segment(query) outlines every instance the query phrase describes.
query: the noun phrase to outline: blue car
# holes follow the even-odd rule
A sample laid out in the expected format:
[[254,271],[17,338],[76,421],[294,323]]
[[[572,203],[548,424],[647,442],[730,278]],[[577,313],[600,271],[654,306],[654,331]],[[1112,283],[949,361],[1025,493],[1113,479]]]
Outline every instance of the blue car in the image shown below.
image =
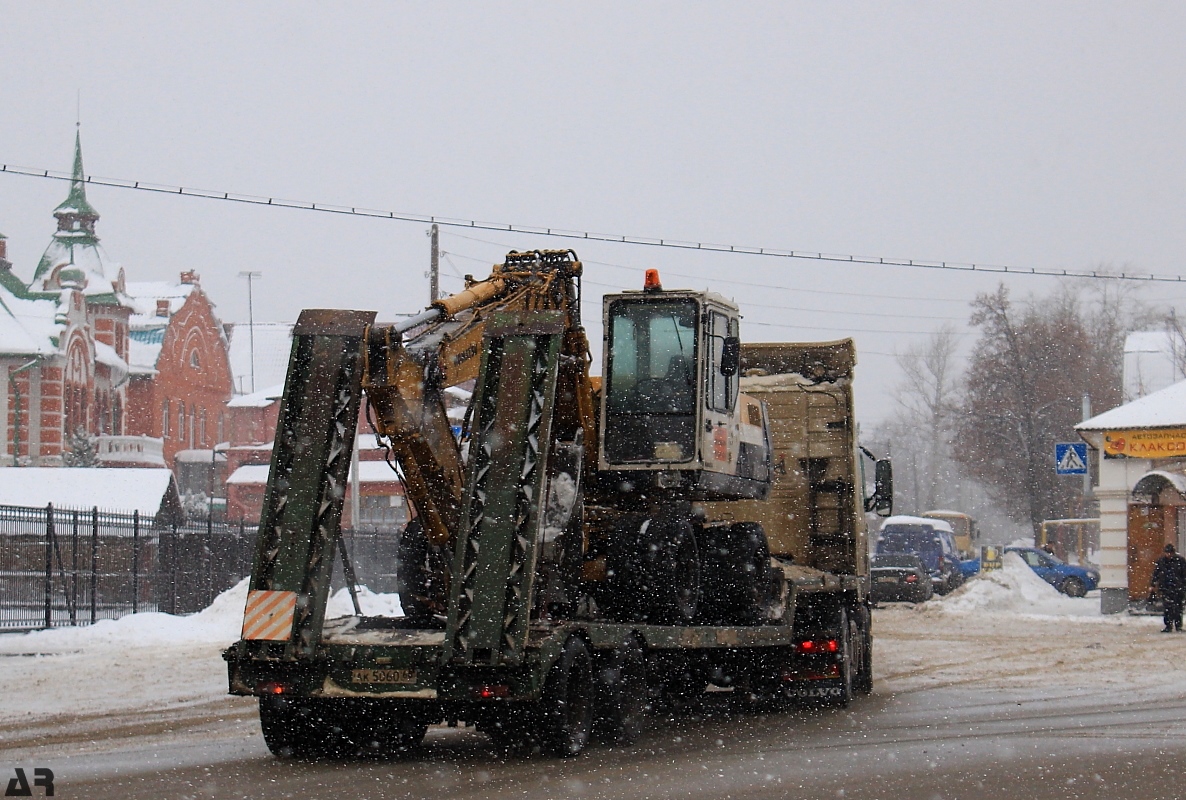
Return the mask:
[[1004,553],[1017,553],[1037,575],[1063,593],[1073,597],[1082,597],[1088,592],[1098,587],[1100,577],[1099,570],[1067,564],[1040,549],[1025,547],[1006,547]]

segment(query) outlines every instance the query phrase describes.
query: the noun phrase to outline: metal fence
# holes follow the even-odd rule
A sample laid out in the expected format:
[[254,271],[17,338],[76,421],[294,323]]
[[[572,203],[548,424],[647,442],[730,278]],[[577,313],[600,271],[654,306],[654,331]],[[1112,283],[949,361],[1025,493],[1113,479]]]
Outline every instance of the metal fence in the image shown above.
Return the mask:
[[[139,516],[92,509],[57,508],[51,505],[43,508],[0,506],[0,632],[88,624],[133,613],[151,611],[181,614],[202,610],[218,595],[250,573],[256,537],[256,525],[201,520],[183,525],[158,524]],[[343,531],[343,541],[360,583],[377,592],[397,591],[394,562],[399,533],[391,530]],[[335,589],[344,585],[340,561],[336,558]]]

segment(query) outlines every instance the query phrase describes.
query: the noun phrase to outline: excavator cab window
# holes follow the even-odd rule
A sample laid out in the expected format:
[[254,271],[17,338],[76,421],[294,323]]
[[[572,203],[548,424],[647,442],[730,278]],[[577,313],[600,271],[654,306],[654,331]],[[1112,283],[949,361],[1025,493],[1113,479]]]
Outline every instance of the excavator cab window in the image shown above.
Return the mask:
[[732,412],[736,404],[739,382],[738,377],[740,357],[740,341],[737,335],[737,320],[714,310],[708,315],[709,321],[708,339],[712,354],[712,366],[707,372],[708,388],[708,407],[713,410],[723,412]]
[[608,325],[610,349],[606,393],[606,458],[612,462],[684,462],[694,458],[697,398],[697,303],[692,300],[653,301],[647,300],[619,300],[610,305]]

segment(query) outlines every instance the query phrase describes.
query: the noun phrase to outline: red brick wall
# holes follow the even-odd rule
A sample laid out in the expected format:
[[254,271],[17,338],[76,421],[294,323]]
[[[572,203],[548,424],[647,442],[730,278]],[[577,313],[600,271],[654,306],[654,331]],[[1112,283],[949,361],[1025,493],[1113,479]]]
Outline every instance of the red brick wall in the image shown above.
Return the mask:
[[[196,288],[169,321],[157,365],[158,374],[148,380],[152,388],[144,387],[138,378],[128,401],[128,430],[164,438],[164,458],[171,468],[177,451],[185,449],[210,449],[217,443],[219,420],[225,413],[225,403],[232,397],[232,381],[228,354],[219,323],[208,300],[202,291]],[[167,402],[169,410],[169,426],[167,434],[162,436],[162,410]],[[180,412],[184,409],[184,425]]]
[[151,376],[132,376],[127,385],[126,395],[125,428],[126,435],[160,438],[160,413],[156,402],[155,385]]

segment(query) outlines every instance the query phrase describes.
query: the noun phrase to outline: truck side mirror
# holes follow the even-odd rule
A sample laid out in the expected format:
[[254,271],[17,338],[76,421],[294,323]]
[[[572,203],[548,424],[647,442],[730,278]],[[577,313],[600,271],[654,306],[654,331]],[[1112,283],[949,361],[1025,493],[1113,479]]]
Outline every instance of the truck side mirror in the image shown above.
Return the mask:
[[874,493],[866,501],[866,511],[871,511],[882,517],[887,517],[892,514],[893,504],[893,484],[892,465],[890,459],[886,458],[875,461]]
[[733,336],[724,337],[723,344],[720,371],[723,376],[733,376],[739,373],[740,365],[740,341],[739,337]]

